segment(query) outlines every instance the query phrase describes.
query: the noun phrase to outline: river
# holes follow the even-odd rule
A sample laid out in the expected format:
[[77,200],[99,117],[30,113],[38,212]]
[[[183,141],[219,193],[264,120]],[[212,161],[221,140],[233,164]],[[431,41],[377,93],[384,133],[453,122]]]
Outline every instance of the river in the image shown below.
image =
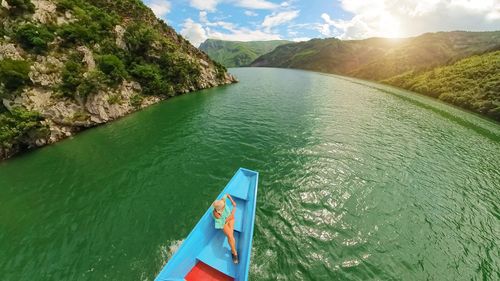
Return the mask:
[[176,97],[106,125],[86,131],[73,138],[0,163],[0,280],[152,280],[239,166],[260,171],[260,178],[250,278],[254,280],[498,280],[500,273],[499,243],[500,225],[500,125],[426,97],[363,81],[305,71],[261,68],[230,69],[239,78],[240,83]]

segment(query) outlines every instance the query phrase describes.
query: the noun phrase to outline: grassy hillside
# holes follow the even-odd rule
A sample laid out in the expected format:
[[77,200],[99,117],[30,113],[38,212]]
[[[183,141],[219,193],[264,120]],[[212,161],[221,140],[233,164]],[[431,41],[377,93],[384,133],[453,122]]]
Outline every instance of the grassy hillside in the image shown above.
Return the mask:
[[[410,87],[410,83],[404,83],[400,80],[426,73],[434,68],[453,64],[460,60],[471,56],[500,50],[500,31],[490,32],[457,32],[428,33],[417,37],[401,39],[393,39],[373,38],[362,40],[354,40],[344,41],[333,38],[329,39],[316,39],[304,42],[289,44],[278,47],[273,51],[256,59],[250,66],[264,66],[305,69],[310,70],[351,76],[370,80],[383,81],[432,96],[439,97],[435,94],[424,90],[425,87]],[[455,100],[472,99],[467,102],[452,102],[455,91],[450,91],[441,99],[492,117],[494,109],[486,109],[480,106],[471,106],[481,100],[485,103],[493,102],[490,98],[493,94],[487,94],[484,87],[475,88],[474,84],[470,84],[472,91],[476,91],[474,95],[470,94],[464,95],[458,93]],[[488,62],[488,66],[479,64],[476,69],[470,69],[471,75],[484,67],[485,74],[489,77],[494,74]],[[473,82],[465,77],[467,64],[462,64],[454,66],[463,70],[463,74],[457,73],[459,80]],[[406,73],[410,76],[402,76],[398,79],[390,79]],[[500,95],[500,91],[496,91],[496,96]]]
[[227,74],[225,67],[210,60],[208,56],[193,46],[162,21],[157,19],[151,10],[139,0],[113,1],[109,0],[4,0],[0,10],[0,160],[21,150],[54,142],[66,137],[83,128],[106,122],[166,98],[194,90],[233,82],[234,78]]
[[416,72],[408,72],[404,74],[393,77],[382,82],[428,95],[450,103],[488,116],[500,122],[500,51],[496,51],[463,59],[451,65],[440,67],[420,73]]
[[262,55],[270,52],[277,47],[292,42],[283,40],[263,41],[242,42],[236,41],[228,41],[209,39],[200,45],[199,49],[206,53],[214,60],[220,63],[226,67],[236,67],[247,66],[257,58]]

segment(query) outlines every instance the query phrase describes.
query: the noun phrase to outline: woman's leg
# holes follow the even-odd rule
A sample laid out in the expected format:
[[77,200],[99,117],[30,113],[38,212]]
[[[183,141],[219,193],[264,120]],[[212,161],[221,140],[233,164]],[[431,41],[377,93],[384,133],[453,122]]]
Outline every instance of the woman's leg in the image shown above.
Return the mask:
[[236,252],[234,233],[233,235],[234,227],[234,220],[232,220],[232,227],[230,222],[224,225],[223,231],[225,234],[227,236],[229,245],[230,245],[232,254],[237,255],[237,250]]

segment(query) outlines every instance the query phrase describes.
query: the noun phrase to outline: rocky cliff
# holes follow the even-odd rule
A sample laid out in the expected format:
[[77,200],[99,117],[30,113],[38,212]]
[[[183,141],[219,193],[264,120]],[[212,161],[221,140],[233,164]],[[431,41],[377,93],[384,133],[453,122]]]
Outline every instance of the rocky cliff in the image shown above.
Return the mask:
[[194,47],[162,21],[157,19],[149,8],[137,0],[114,1],[107,0],[1,0],[0,27],[0,159],[5,159],[21,151],[56,142],[86,128],[105,123],[173,96],[197,90],[235,82],[235,78],[226,72],[225,67],[213,61],[205,54]]

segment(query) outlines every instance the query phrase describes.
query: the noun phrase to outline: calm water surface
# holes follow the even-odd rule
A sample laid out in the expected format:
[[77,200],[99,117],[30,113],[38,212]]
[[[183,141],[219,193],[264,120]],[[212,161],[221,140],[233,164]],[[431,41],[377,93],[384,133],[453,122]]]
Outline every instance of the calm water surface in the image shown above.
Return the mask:
[[250,280],[500,280],[499,240],[500,232],[500,126],[430,99],[366,82],[302,71],[248,68],[231,70],[241,80],[238,84],[175,98],[107,125],[87,131],[70,140],[0,163],[0,280],[152,280],[173,250],[189,232],[239,166],[255,169],[261,172]]

